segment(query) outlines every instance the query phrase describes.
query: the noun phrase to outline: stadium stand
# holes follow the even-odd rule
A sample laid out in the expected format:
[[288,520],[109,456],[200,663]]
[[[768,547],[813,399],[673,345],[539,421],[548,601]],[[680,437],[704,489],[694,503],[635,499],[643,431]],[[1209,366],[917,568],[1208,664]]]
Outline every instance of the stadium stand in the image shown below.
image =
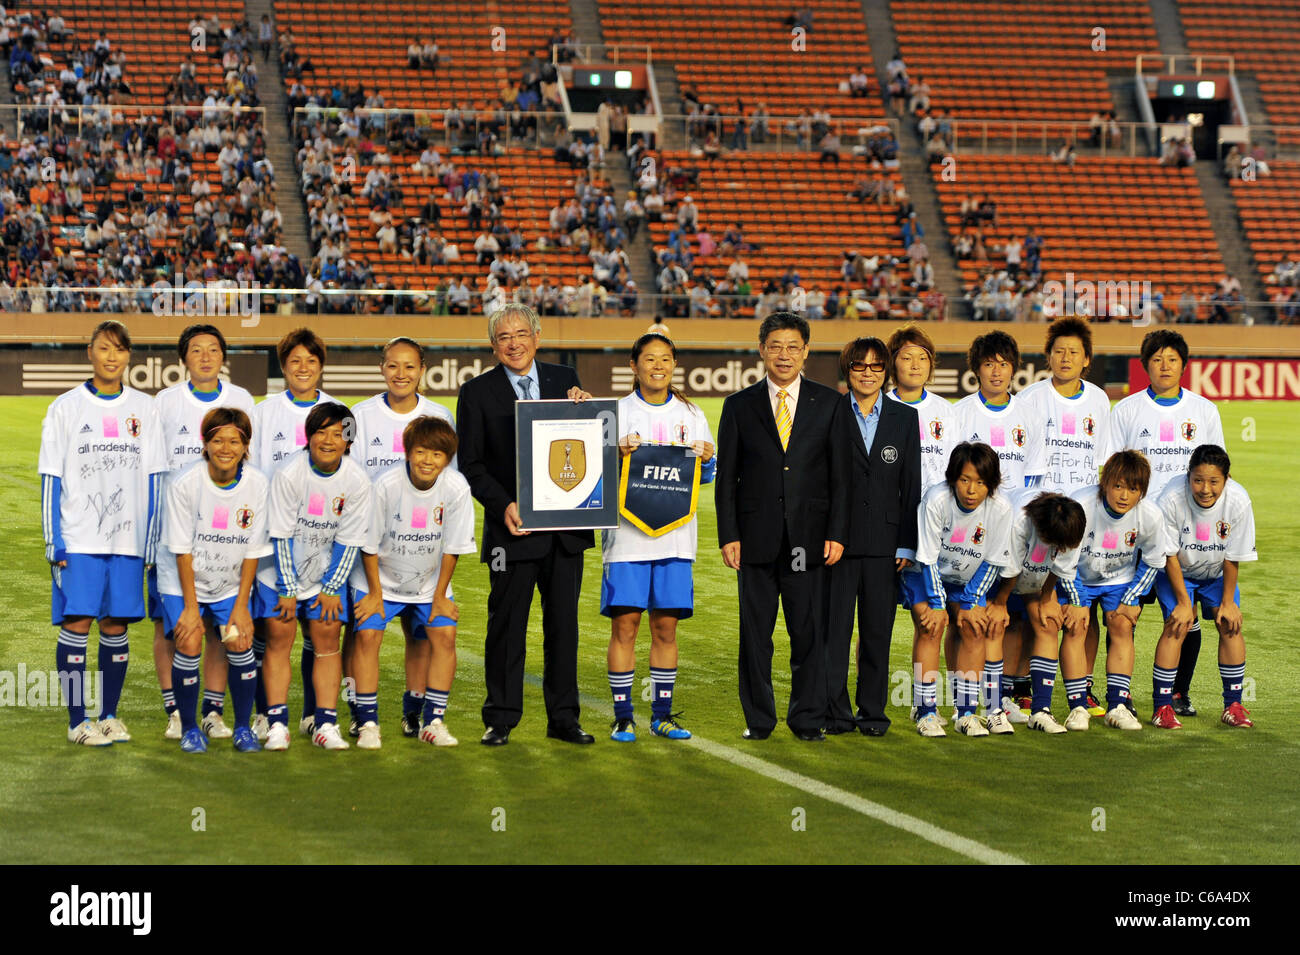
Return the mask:
[[1289,324],[1300,319],[1300,241],[1294,225],[1300,221],[1300,163],[1274,162],[1269,164],[1269,175],[1250,181],[1234,179],[1231,184],[1242,222],[1254,252],[1262,278],[1278,307],[1279,320]]

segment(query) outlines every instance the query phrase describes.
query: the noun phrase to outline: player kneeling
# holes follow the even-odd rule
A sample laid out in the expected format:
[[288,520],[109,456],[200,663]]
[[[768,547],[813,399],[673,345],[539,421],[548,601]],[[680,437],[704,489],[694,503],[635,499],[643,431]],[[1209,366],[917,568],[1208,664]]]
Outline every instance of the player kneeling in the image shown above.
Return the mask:
[[1238,581],[1239,562],[1257,560],[1252,504],[1246,490],[1230,477],[1230,459],[1218,445],[1200,445],[1191,455],[1187,477],[1170,482],[1158,499],[1170,548],[1178,547],[1156,579],[1156,593],[1167,620],[1156,650],[1154,669],[1153,725],[1163,728],[1180,728],[1172,703],[1173,689],[1184,637],[1195,618],[1194,603],[1199,600],[1203,616],[1214,619],[1219,635],[1219,665],[1223,688],[1224,709],[1221,720],[1226,726],[1248,728],[1254,725],[1241,701],[1245,666],[1245,653]]
[[353,568],[351,585],[357,646],[353,660],[360,748],[380,749],[377,699],[380,643],[388,622],[400,617],[411,632],[432,641],[419,739],[441,747],[458,744],[443,722],[456,666],[455,638],[458,613],[450,587],[458,555],[475,553],[473,501],[465,478],[448,466],[458,449],[457,435],[451,425],[442,419],[423,415],[407,424],[402,437],[406,464],[383,473],[374,483],[372,517],[360,567]]
[[312,738],[315,745],[331,750],[349,748],[338,729],[336,705],[342,670],[339,642],[342,623],[348,619],[347,584],[361,546],[365,544],[372,509],[370,481],[362,467],[347,454],[356,425],[347,406],[330,401],[313,407],[305,422],[306,449],[292,454],[271,481],[269,531],[274,553],[258,566],[257,617],[266,621],[267,643],[262,669],[269,723],[266,749],[284,751],[289,745],[287,694],[291,677],[290,653],[300,622],[314,648]]
[[172,480],[167,491],[163,535],[158,562],[158,586],[163,607],[164,628],[173,636],[172,686],[182,725],[181,749],[187,752],[206,752],[207,738],[197,723],[200,655],[205,636],[219,631],[227,650],[228,682],[235,713],[232,745],[243,753],[262,749],[249,725],[255,694],[256,664],[252,649],[253,621],[249,608],[259,559],[271,553],[267,516],[268,481],[261,472],[246,464],[252,429],[248,415],[238,408],[224,407],[207,412],[202,421],[203,461],[194,463]]

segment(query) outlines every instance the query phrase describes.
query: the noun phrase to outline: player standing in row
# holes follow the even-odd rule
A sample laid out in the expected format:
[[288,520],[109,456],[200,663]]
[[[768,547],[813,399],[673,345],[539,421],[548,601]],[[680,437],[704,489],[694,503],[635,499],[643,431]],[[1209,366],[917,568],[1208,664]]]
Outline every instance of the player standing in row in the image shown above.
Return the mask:
[[[326,344],[308,328],[297,328],[285,335],[277,345],[277,356],[285,383],[284,392],[266,398],[255,407],[252,417],[254,439],[250,452],[250,462],[271,479],[292,455],[307,445],[305,426],[307,416],[317,404],[335,400],[319,388],[326,359]],[[315,706],[312,671],[314,652],[310,639],[304,637],[301,662],[304,702],[300,731],[311,736]],[[265,741],[269,728],[261,669],[265,646],[265,626],[259,620],[253,647],[258,662],[257,713],[253,727],[259,739]]]
[[1156,650],[1153,677],[1153,726],[1176,729],[1181,725],[1172,706],[1177,661],[1186,630],[1195,615],[1194,604],[1199,600],[1203,616],[1214,619],[1219,635],[1219,666],[1223,689],[1224,709],[1220,721],[1229,726],[1247,728],[1254,726],[1242,704],[1245,658],[1238,580],[1239,562],[1257,560],[1253,511],[1249,496],[1242,486],[1230,477],[1230,459],[1221,447],[1204,443],[1192,453],[1186,478],[1168,483],[1157,502],[1164,516],[1167,540],[1178,549],[1156,580],[1156,592],[1167,621]]
[[[209,324],[194,324],[184,329],[178,341],[178,353],[189,379],[159,391],[154,399],[167,466],[159,505],[165,507],[166,488],[172,478],[203,456],[202,421],[207,412],[218,407],[234,407],[252,415],[255,403],[248,390],[220,378],[228,347],[219,328]],[[156,566],[147,571],[149,617],[154,620],[153,658],[168,720],[164,738],[180,740],[182,731],[180,715],[175,704],[171,680],[174,646],[163,623],[161,602],[158,595]],[[225,647],[214,634],[204,647],[202,729],[209,738],[228,738],[233,734],[223,721],[227,666]]]
[[[653,688],[651,734],[672,739],[689,739],[691,734],[680,726],[672,709],[678,660],[677,635],[678,621],[694,614],[693,566],[697,552],[697,522],[693,508],[687,520],[677,526],[652,534],[620,515],[619,528],[602,532],[603,573],[600,612],[611,619],[611,638],[607,654],[608,676],[615,712],[610,739],[627,743],[636,740],[632,697],[636,659],[635,644],[643,612],[649,611],[651,643],[649,668]],[[704,414],[671,383],[676,363],[675,345],[664,335],[652,333],[641,336],[632,347],[630,363],[637,383],[632,393],[619,400],[619,443],[624,468],[634,467],[638,447],[656,445],[690,446],[700,459],[699,483],[712,482],[716,466],[713,437]]]
[[249,723],[254,702],[257,667],[252,649],[253,619],[250,608],[258,559],[271,553],[268,531],[268,481],[260,471],[246,464],[252,424],[241,409],[226,407],[210,410],[202,420],[203,458],[169,481],[162,546],[159,553],[158,580],[165,626],[174,641],[172,684],[182,723],[181,750],[206,753],[207,739],[198,724],[199,656],[205,639],[217,634],[226,642],[230,690],[234,711],[233,746],[242,753],[261,750]]
[[360,465],[349,454],[350,436],[356,428],[351,411],[339,402],[318,403],[306,418],[307,449],[293,454],[272,479],[270,493],[270,539],[275,552],[259,564],[255,615],[265,621],[267,645],[262,668],[269,723],[267,750],[287,750],[290,740],[287,699],[291,673],[290,651],[301,619],[304,636],[315,647],[313,743],[327,749],[345,749],[348,745],[340,736],[335,708],[342,670],[339,641],[342,623],[349,619],[347,583],[361,546],[366,543],[371,511],[371,482]]
[[[426,364],[424,350],[414,339],[399,336],[389,341],[382,349],[380,369],[386,385],[386,392],[361,401],[352,410],[357,425],[352,454],[373,481],[395,465],[406,465],[402,436],[406,426],[418,417],[430,416],[441,418],[454,426],[453,418],[444,406],[418,394]],[[402,734],[412,738],[419,733],[424,690],[432,649],[421,628],[411,631],[403,616],[406,680],[402,703]],[[350,623],[345,629],[343,659],[345,674],[352,678],[351,659],[354,648],[353,629]],[[352,712],[350,735],[357,736],[354,681],[349,681],[349,706]],[[455,470],[454,458],[448,465]]]
[[[38,466],[41,482],[42,523],[46,554],[52,573],[51,620],[59,629],[56,651],[57,672],[67,695],[69,741],[84,745],[104,745],[131,739],[117,712],[128,663],[127,625],[145,617],[144,568],[155,561],[162,474],[166,467],[152,398],[124,384],[132,347],[127,328],[118,321],[105,321],[95,327],[87,351],[93,373],[89,380],[53,400],[43,421]],[[96,724],[86,718],[86,659],[91,619],[99,620],[100,717]]]
[[[1187,472],[1190,456],[1199,445],[1207,444],[1225,447],[1221,421],[1217,408],[1207,399],[1182,387],[1181,382],[1189,357],[1189,349],[1182,335],[1170,329],[1157,329],[1144,336],[1139,356],[1150,382],[1149,387],[1118,402],[1111,413],[1111,450],[1134,449],[1142,452],[1151,464],[1151,485],[1149,496],[1155,501],[1168,483]],[[1184,640],[1171,704],[1178,716],[1195,716],[1196,712],[1190,701],[1189,690],[1201,644],[1200,621],[1194,621]]]

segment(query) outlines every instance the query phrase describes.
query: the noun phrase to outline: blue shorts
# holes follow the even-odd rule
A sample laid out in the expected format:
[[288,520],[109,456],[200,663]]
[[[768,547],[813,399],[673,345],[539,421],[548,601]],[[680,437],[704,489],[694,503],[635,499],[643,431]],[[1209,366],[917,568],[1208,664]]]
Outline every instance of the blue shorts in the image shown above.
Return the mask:
[[907,570],[899,574],[899,603],[909,610],[918,603],[929,604],[929,597],[925,590],[923,575],[918,571]]
[[[1199,602],[1202,616],[1212,619],[1216,608],[1223,602],[1223,576],[1214,580],[1208,581],[1184,578],[1184,584],[1190,600],[1195,605]],[[1163,615],[1167,618],[1177,602],[1173,589],[1166,574],[1162,571],[1157,576],[1154,589],[1161,606]],[[1234,593],[1234,602],[1240,607],[1241,598],[1239,586]]]
[[157,577],[157,569],[156,565],[148,568],[146,572],[147,606],[147,613],[150,620],[161,620],[163,615],[160,595],[158,590]]
[[693,561],[680,558],[666,558],[652,561],[613,562],[605,564],[602,576],[600,613],[608,617],[613,616],[613,609],[620,608],[660,611],[675,614],[680,620],[693,616]]
[[[250,600],[250,613],[256,619],[263,619],[278,616],[277,606],[279,599],[277,591],[258,580],[255,585],[253,594]],[[298,600],[297,617],[300,621],[318,620],[322,618],[322,608],[316,603],[317,595]],[[350,618],[350,604],[347,590],[339,594],[341,604],[339,620],[346,623]]]
[[[229,621],[230,614],[235,605],[236,595],[223,600],[210,603],[199,602],[200,615],[205,624],[212,623],[219,628],[225,626]],[[174,639],[174,629],[184,610],[185,602],[182,596],[164,594],[160,596],[164,629],[167,639]]]
[[[399,618],[405,623],[412,636],[417,639],[426,639],[424,627],[455,627],[457,622],[447,617],[432,614],[433,603],[408,603],[384,600],[384,616],[375,614],[354,623],[353,631],[368,630],[384,631],[389,623]],[[351,602],[354,607],[366,598],[367,592],[351,588]]]
[[145,616],[144,577],[144,558],[124,555],[102,555],[71,553],[66,555],[67,567],[59,568],[51,565],[52,579],[51,618],[54,625],[60,625],[69,617],[116,618],[129,623],[142,620]]
[[[1122,597],[1133,586],[1133,580],[1121,584],[1090,586],[1076,580],[1074,584],[1083,606],[1090,608],[1099,601],[1103,612],[1112,612],[1120,606]],[[1058,584],[1058,596],[1063,604],[1069,601],[1068,595],[1062,591]]]

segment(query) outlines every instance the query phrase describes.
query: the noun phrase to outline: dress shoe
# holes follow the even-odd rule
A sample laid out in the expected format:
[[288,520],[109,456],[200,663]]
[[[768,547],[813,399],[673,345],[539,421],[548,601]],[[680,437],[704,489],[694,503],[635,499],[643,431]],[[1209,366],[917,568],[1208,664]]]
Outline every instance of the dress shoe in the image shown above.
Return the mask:
[[760,741],[768,739],[771,731],[763,731],[746,728],[741,737],[746,740]]
[[585,732],[577,723],[570,726],[560,728],[548,727],[546,734],[548,738],[555,739],[574,744],[590,744],[595,742],[594,736]]
[[825,741],[825,736],[821,729],[803,729],[801,730],[791,730],[797,738],[802,741]]
[[851,733],[859,729],[855,723],[849,722],[835,722],[827,725],[824,731],[826,735],[841,735]]
[[507,744],[509,739],[510,728],[505,726],[488,726],[480,741],[483,745],[492,746],[502,746]]
[[863,735],[874,737],[883,737],[887,731],[887,727],[874,724],[868,724],[860,727],[860,730]]

